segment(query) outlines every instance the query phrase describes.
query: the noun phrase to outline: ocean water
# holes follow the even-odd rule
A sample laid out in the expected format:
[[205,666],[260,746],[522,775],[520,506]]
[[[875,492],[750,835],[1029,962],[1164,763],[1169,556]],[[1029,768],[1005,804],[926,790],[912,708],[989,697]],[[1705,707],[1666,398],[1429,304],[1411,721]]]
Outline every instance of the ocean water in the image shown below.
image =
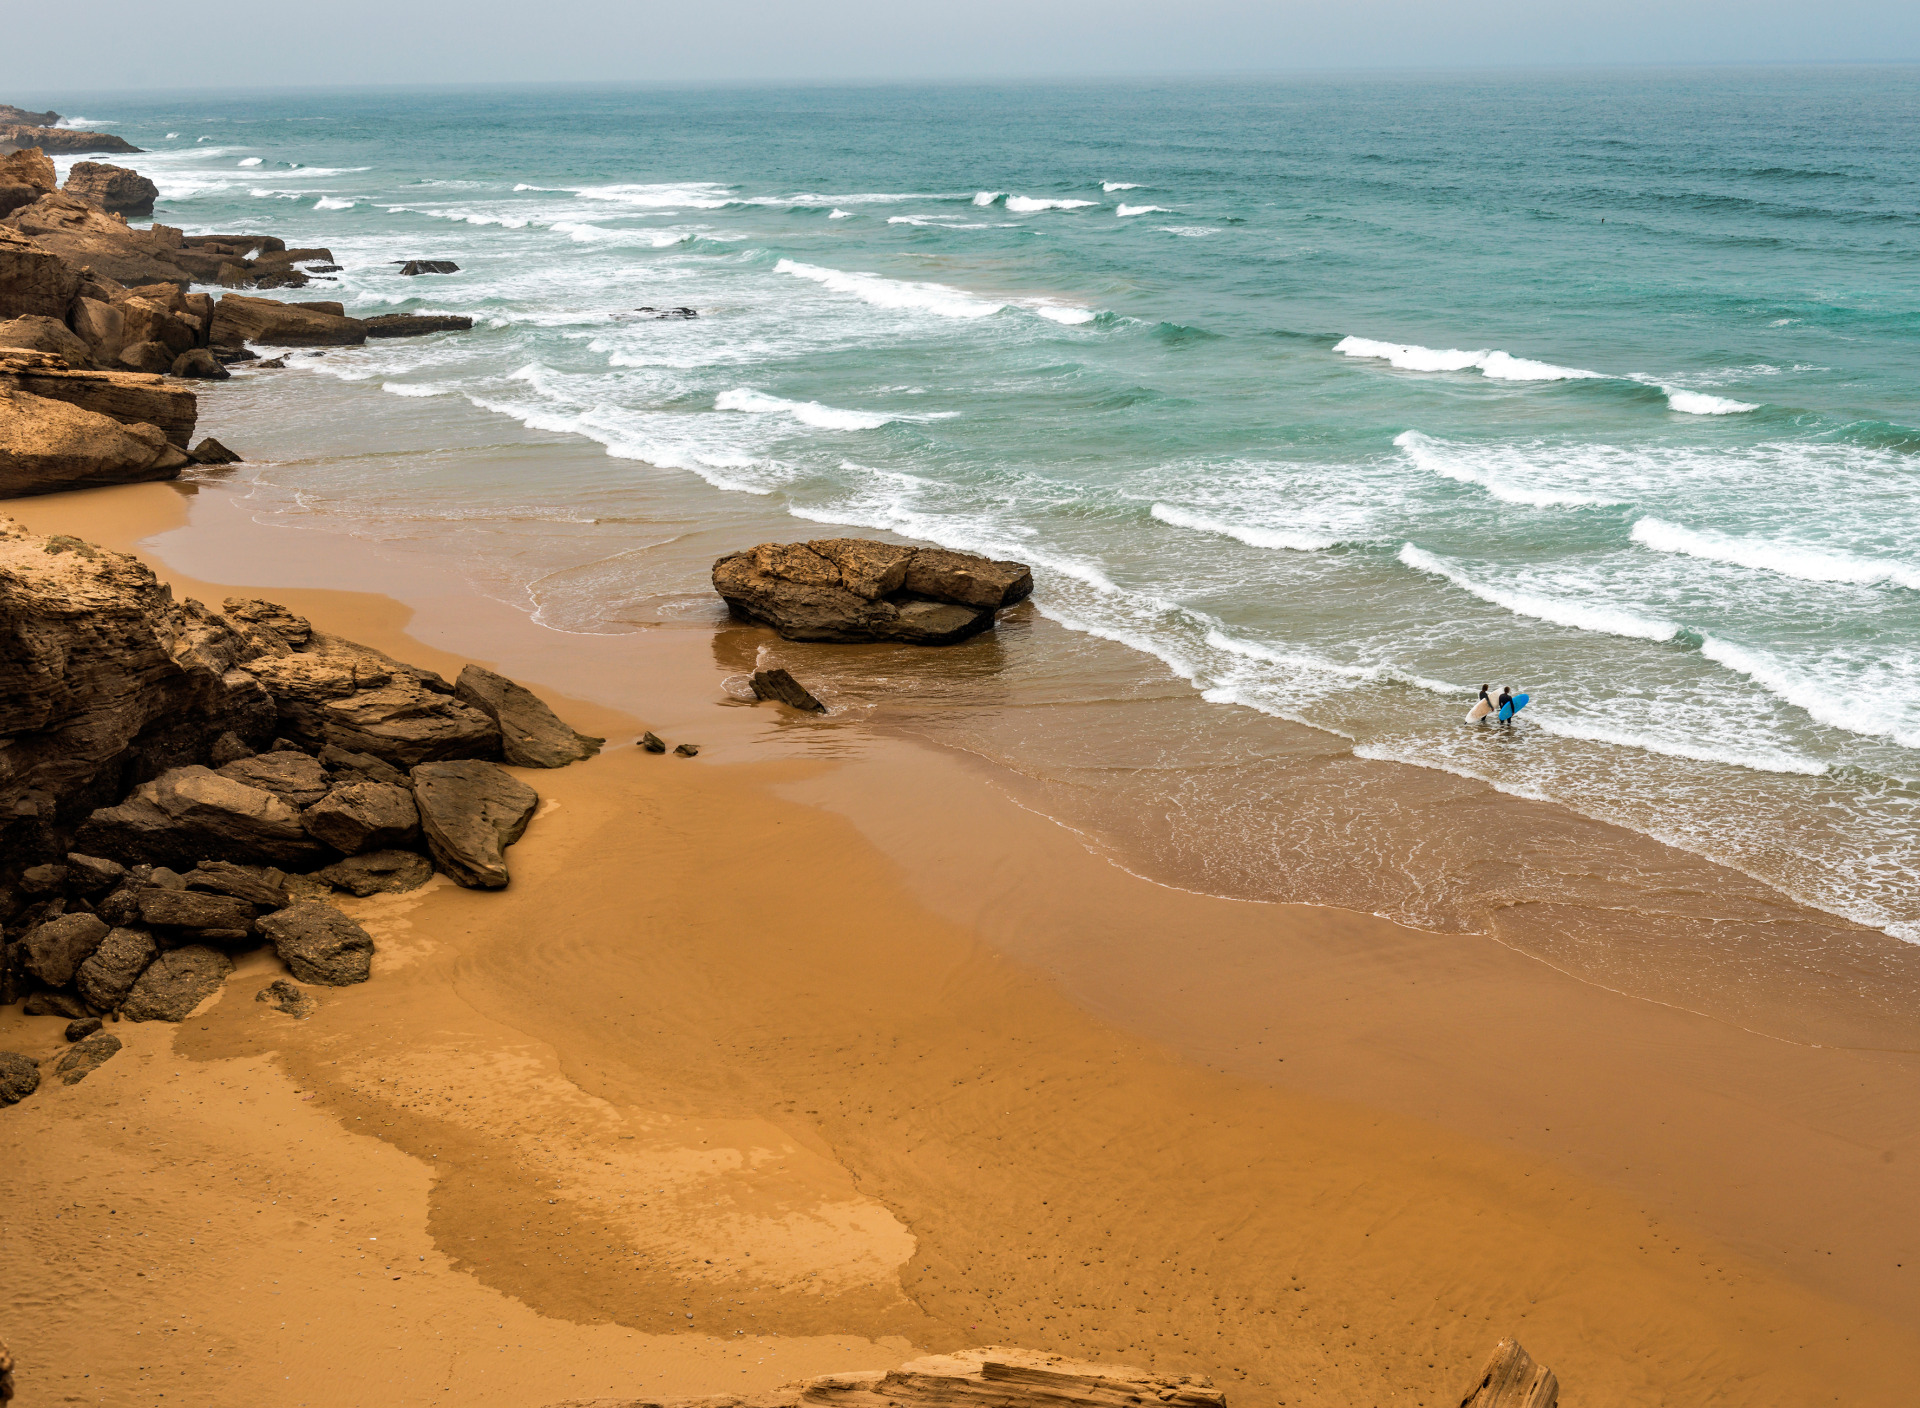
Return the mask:
[[[564,631],[625,631],[702,595],[696,569],[662,581],[660,495],[690,514],[771,516],[797,537],[876,530],[1032,562],[1044,629],[1017,638],[1064,699],[1089,641],[1124,651],[1139,679],[1110,696],[1182,701],[1063,739],[1034,720],[968,737],[1036,778],[1077,776],[1129,816],[1156,811],[1157,853],[1204,884],[1353,903],[1441,927],[1483,927],[1490,911],[1548,894],[1461,878],[1483,862],[1433,839],[1460,824],[1443,813],[1399,820],[1391,857],[1337,879],[1325,859],[1365,818],[1301,830],[1367,790],[1297,792],[1284,827],[1263,777],[1371,777],[1356,762],[1407,763],[1449,786],[1471,780],[1657,841],[1838,919],[1920,942],[1920,129],[1920,124],[1920,69],[1559,73],[927,89],[376,91],[67,100],[143,147],[167,223],[330,247],[344,271],[304,296],[342,298],[352,312],[469,312],[475,332],[292,359],[345,396],[412,398],[605,448],[506,478],[465,474],[458,454],[409,460],[403,473],[359,453],[312,472],[250,470],[263,512],[308,514],[354,532],[437,541],[492,589]],[[1462,722],[1482,682],[1532,694],[1511,730]],[[401,278],[396,259],[456,260],[453,277]],[[1186,758],[1202,735],[1247,766]],[[1110,742],[1110,773],[1076,751],[1089,736]],[[1528,826],[1507,817],[1498,850],[1525,850]],[[699,317],[664,321],[635,310],[683,306]],[[1578,850],[1545,867],[1565,886]]]

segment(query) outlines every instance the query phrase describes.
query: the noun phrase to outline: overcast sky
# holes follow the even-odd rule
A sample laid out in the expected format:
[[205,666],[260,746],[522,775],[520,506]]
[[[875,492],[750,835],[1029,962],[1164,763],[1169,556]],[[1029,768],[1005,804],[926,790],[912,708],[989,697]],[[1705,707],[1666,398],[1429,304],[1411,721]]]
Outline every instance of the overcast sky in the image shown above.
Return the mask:
[[351,0],[198,13],[157,8],[148,0],[95,0],[77,12],[55,5],[10,6],[0,51],[0,101],[119,88],[229,88],[316,84],[601,81],[861,81],[1256,72],[1308,68],[1436,67],[1648,63],[1884,62],[1920,60],[1920,0],[1527,0],[973,0],[935,4],[912,0]]

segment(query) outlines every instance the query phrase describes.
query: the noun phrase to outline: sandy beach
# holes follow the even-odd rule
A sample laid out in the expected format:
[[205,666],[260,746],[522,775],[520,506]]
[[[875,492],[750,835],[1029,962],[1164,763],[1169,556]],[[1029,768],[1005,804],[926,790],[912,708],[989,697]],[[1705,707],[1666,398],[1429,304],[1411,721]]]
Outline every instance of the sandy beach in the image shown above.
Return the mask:
[[[13,1347],[36,1402],[539,1405],[576,1396],[753,1392],[826,1369],[886,1367],[920,1351],[1000,1342],[1214,1376],[1235,1404],[1450,1404],[1494,1340],[1511,1333],[1559,1374],[1567,1404],[1905,1404],[1920,1357],[1913,1053],[1796,1043],[1582,981],[1480,936],[1424,933],[1340,909],[1225,900],[1152,883],[1018,800],[1019,782],[962,753],[731,701],[721,681],[761,631],[687,623],[618,636],[570,636],[350,539],[256,525],[220,486],[147,485],[9,503],[20,523],[142,553],[185,596],[266,595],[330,630],[444,672],[481,660],[541,688],[570,722],[611,740],[601,758],[533,778],[544,802],[498,895],[452,887],[343,903],[380,943],[371,983],[328,993],[305,1023],[251,1000],[277,966],[257,955],[188,1023],[119,1024],[129,1050],[89,1079],[6,1111],[4,1276]],[[63,1024],[6,1012],[0,1045],[50,1055]],[[629,745],[641,728],[702,745],[697,760],[650,756]]]

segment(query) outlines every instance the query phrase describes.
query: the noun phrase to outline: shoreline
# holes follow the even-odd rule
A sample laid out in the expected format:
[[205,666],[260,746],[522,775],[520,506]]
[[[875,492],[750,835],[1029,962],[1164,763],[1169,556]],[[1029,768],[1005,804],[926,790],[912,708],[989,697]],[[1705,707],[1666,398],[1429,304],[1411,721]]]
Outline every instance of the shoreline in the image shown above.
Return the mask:
[[[443,1163],[459,1132],[347,1081],[325,1063],[370,1042],[454,1104],[487,1105],[451,1048],[482,1069],[528,1043],[554,1054],[532,1105],[491,1108],[502,1121],[584,1098],[646,1121],[724,1118],[740,1150],[787,1147],[815,1211],[853,1202],[834,1243],[852,1301],[827,1317],[875,1346],[855,1368],[956,1342],[1010,1342],[1213,1374],[1229,1393],[1338,1404],[1393,1391],[1436,1402],[1501,1333],[1516,1333],[1573,1388],[1600,1401],[1657,1384],[1669,1402],[1815,1402],[1822,1378],[1807,1326],[1871,1351],[1885,1388],[1854,1379],[1853,1402],[1895,1401],[1920,1354],[1907,1278],[1887,1266],[1887,1229],[1916,1226],[1909,1193],[1870,1149],[1903,1147],[1912,1062],[1790,1046],[1590,987],[1478,939],[1424,933],[1342,911],[1195,896],[1131,876],[1013,798],[985,764],[855,729],[816,746],[769,711],[721,703],[717,654],[704,627],[627,637],[556,637],[509,607],[466,596],[484,619],[520,617],[491,662],[546,686],[540,664],[589,646],[597,678],[630,681],[653,726],[702,742],[700,761],[649,759],[620,745],[634,724],[549,693],[571,723],[610,733],[606,756],[543,779],[544,814],[515,852],[515,887],[494,897],[436,889],[355,906],[383,943],[373,983],[328,1001],[329,1039],[265,1032],[240,975],[214,1010],[182,1028],[175,1051],[192,1062],[255,1061],[273,1046],[291,1077],[275,1109],[313,1092],[348,1125],[386,1116],[389,1141],[425,1164]],[[547,1265],[521,1277],[459,1256],[459,1237],[526,1208],[525,1189],[488,1179],[466,1204],[443,1175],[424,1196],[432,1245],[450,1282],[504,1290],[551,1319],[635,1321],[607,1299],[659,1308],[702,1281]],[[27,524],[126,544],[163,534],[178,552],[223,490],[152,485],[16,503]],[[401,657],[439,665],[433,615],[389,598],[251,581],[254,590]],[[235,561],[383,581],[373,550],[290,552],[280,531],[216,513],[210,539]],[[1351,1361],[1328,1339],[1258,1333],[1287,1257],[1306,1283],[1339,1287],[1300,1324],[1368,1328],[1369,1351]],[[1171,1308],[1129,1286],[1164,1255],[1211,1242],[1206,1283],[1233,1306]],[[1126,1276],[1067,1272],[1071,1251],[1130,1225]],[[638,1054],[630,1035],[662,1020],[596,999],[634,984],[684,1003]],[[619,933],[639,906],[651,947],[602,950],[577,938],[529,953],[526,932]],[[739,1219],[685,1210],[679,1240],[746,1250]],[[792,1207],[792,1169],[737,1180],[730,1197]],[[714,1380],[679,1366],[633,1377],[630,1391],[690,1392]],[[566,1179],[573,1203],[614,1200],[622,1181],[575,1166]],[[663,1245],[658,1225],[595,1218],[609,1245]],[[751,1304],[810,1338],[826,1324],[777,1295]],[[1709,1253],[1645,1266],[1647,1239],[1699,1252],[1704,1223]],[[794,1377],[791,1357],[777,1375],[755,1363],[740,1387]],[[1392,1308],[1425,1285],[1425,1324]],[[1466,1235],[1492,1215],[1510,1246]],[[1159,1341],[1103,1322],[1154,1323]],[[967,1157],[992,1173],[957,1180]],[[74,1095],[110,1090],[103,1071]]]

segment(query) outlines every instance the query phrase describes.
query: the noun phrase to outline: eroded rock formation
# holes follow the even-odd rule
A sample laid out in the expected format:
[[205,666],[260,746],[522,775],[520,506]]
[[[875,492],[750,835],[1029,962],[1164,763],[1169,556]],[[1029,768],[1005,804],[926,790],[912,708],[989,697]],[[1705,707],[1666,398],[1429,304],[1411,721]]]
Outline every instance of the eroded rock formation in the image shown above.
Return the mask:
[[1026,565],[933,548],[913,548],[870,540],[842,538],[795,543],[769,543],[719,558],[712,571],[713,585],[736,617],[769,625],[787,639],[832,642],[894,641],[930,645],[953,644],[991,628],[999,610],[1026,598],[1032,591],[1032,575]]
[[152,181],[131,169],[98,162],[83,161],[73,164],[63,190],[110,213],[143,216],[152,215],[159,191]]

